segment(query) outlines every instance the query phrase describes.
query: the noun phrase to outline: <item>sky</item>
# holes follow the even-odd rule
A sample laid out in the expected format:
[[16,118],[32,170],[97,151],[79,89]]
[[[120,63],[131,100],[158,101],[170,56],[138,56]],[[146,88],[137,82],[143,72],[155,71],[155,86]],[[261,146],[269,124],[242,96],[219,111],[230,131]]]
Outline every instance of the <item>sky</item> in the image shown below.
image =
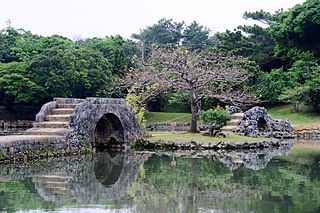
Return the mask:
[[245,11],[253,12],[263,9],[264,11],[273,12],[281,8],[285,10],[291,8],[297,4],[302,4],[305,0],[88,0],[0,0],[0,29],[5,28],[8,24],[7,20],[11,19],[11,26],[18,29],[22,28],[30,31],[34,34],[39,34],[45,36],[56,34],[65,36],[71,39],[82,37],[83,38],[102,37],[119,34],[126,38],[130,38],[133,33],[139,33],[141,29],[145,28],[154,24],[161,18],[172,19],[177,22],[184,21],[188,26],[193,20],[208,28],[213,32],[223,32],[227,29],[232,30],[242,24],[253,24],[242,18]]

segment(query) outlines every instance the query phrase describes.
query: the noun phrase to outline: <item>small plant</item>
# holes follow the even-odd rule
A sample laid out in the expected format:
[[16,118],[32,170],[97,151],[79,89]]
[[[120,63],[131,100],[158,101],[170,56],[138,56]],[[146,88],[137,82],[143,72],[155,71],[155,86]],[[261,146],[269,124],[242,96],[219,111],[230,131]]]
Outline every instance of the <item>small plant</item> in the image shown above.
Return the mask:
[[140,123],[142,127],[146,127],[146,122],[145,118],[146,106],[144,97],[141,95],[142,93],[139,95],[137,91],[136,87],[134,87],[130,89],[128,94],[126,98],[126,102],[127,102],[133,107],[134,111],[138,118],[138,120]]
[[201,117],[202,121],[206,124],[213,123],[215,123],[221,127],[222,127],[227,124],[228,121],[231,120],[232,117],[230,113],[228,113],[228,111],[222,108],[217,108],[213,109],[210,109],[206,111],[202,111],[201,113]]

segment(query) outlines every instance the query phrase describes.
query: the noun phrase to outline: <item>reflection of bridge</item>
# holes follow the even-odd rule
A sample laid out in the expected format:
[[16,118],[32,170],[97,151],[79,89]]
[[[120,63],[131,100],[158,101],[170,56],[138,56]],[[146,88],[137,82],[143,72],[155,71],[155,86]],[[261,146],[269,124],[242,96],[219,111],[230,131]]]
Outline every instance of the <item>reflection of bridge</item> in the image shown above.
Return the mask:
[[20,164],[0,170],[0,181],[8,181],[12,179],[32,178],[39,195],[46,200],[57,202],[74,199],[80,202],[87,203],[97,203],[108,200],[116,200],[125,196],[137,176],[140,169],[140,165],[148,158],[148,155],[138,155],[131,152],[127,153],[121,153],[111,156],[106,153],[100,153],[93,157],[89,156],[76,158],[60,158],[31,165]]
[[[40,196],[49,201],[58,202],[75,199],[80,202],[88,204],[99,203],[110,200],[117,200],[126,196],[132,185],[135,181],[139,172],[141,166],[150,156],[150,154],[137,154],[133,152],[111,153],[104,152],[98,153],[91,156],[69,157],[67,158],[63,157],[46,161],[41,161],[30,165],[24,164],[19,164],[7,165],[0,169],[0,181],[8,181],[14,179],[31,178]],[[264,168],[273,157],[279,155],[289,154],[293,144],[288,142],[287,146],[281,146],[280,148],[256,150],[237,150],[230,152],[207,151],[195,153],[184,152],[158,153],[161,155],[165,154],[180,156],[190,155],[193,157],[207,157],[211,160],[220,162],[227,165],[230,170],[237,169],[242,163],[245,167],[256,170]]]

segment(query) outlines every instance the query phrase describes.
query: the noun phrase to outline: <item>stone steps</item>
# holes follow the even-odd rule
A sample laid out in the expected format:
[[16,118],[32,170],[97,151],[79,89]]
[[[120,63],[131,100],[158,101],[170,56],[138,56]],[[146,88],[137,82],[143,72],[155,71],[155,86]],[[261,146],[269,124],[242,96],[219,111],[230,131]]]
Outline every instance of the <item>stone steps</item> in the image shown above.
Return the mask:
[[70,128],[69,122],[53,121],[47,121],[45,122],[35,122],[33,125],[34,128]]
[[42,176],[37,176],[33,178],[38,182],[67,182],[69,179],[69,177],[58,175],[40,175]]
[[64,108],[73,109],[79,104],[58,104],[58,107],[56,108]]
[[227,125],[227,126],[222,127],[221,130],[226,131],[232,131],[232,129],[238,127],[236,126]]
[[36,189],[41,192],[41,194],[45,195],[45,198],[52,201],[62,201],[69,198],[73,197],[73,195],[70,190],[69,181],[70,177],[68,177],[60,175],[43,175],[41,176],[33,177],[33,181],[35,184]]
[[63,115],[59,115],[55,114],[57,115],[46,115],[45,120],[48,121],[52,121],[65,122],[69,122],[70,120],[70,115],[66,115],[62,114]]
[[241,120],[238,119],[233,119],[227,122],[228,127],[229,126],[237,126],[239,121]]
[[74,111],[74,109],[72,108],[55,108],[57,109],[52,109],[52,111],[51,111],[53,115],[71,115]]
[[56,188],[67,189],[69,185],[67,179],[66,181],[62,181],[60,182],[56,181],[50,182],[52,181],[47,181],[43,182],[39,181],[38,182],[40,185],[41,183],[46,185],[49,188]]
[[235,113],[233,114],[232,115],[232,119],[234,119],[241,120],[243,117],[244,113]]
[[226,123],[228,124],[220,129],[222,130],[227,131],[232,131],[232,129],[237,127],[239,121],[241,121],[243,117],[244,113],[235,113],[233,114],[232,115],[232,119]]
[[36,122],[33,124],[33,128],[29,129],[24,132],[25,135],[45,136],[64,136],[70,127],[70,117],[74,111],[74,109],[78,104],[71,103],[66,104],[62,104],[58,103],[56,108],[51,110],[51,113],[46,115],[45,117],[45,121],[43,122]]

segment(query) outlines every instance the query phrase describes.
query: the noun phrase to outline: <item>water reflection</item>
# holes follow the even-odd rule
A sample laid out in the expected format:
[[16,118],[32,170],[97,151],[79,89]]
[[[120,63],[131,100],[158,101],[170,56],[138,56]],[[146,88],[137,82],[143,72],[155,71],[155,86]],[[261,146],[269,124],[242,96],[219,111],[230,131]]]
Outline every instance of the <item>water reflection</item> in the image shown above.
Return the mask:
[[220,152],[209,151],[205,152],[170,152],[166,153],[134,152],[127,151],[118,153],[114,152],[105,152],[97,153],[91,156],[79,156],[53,159],[29,164],[0,165],[0,211],[10,212],[34,210],[66,212],[80,210],[91,212],[103,209],[107,211],[142,212],[284,212],[315,212],[319,211],[320,195],[320,181],[319,166],[320,152],[313,149],[296,147],[292,150],[292,143],[287,143],[287,146],[276,149],[244,151]]

